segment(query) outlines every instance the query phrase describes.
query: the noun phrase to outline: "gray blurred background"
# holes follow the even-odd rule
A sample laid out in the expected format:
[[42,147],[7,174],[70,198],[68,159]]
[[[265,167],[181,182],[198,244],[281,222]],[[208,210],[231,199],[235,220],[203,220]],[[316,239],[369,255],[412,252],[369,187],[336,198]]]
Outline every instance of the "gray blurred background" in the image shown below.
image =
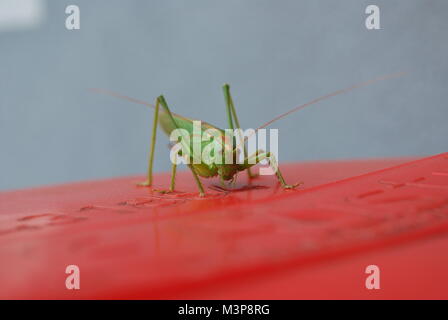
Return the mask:
[[[448,149],[447,103],[448,63],[448,1],[444,0],[340,0],[230,0],[226,1],[194,0],[147,1],[139,0],[70,0],[0,0],[0,189],[10,189],[65,182],[142,173],[146,171],[152,116],[150,109],[86,91],[91,87],[106,88],[152,102],[162,92],[173,111],[186,116],[205,120],[220,127],[226,127],[225,108],[221,87],[224,82],[230,83],[243,127],[255,127],[284,111],[329,92],[382,75],[402,71],[410,72],[407,77],[384,81],[328,100],[294,114],[271,127],[280,129],[280,161],[293,161],[440,154]],[[81,13],[81,30],[68,31],[65,27],[65,7],[71,4],[79,5]],[[381,30],[366,30],[364,9],[370,4],[379,5],[381,12]],[[169,170],[167,138],[159,134],[155,164],[156,171]],[[5,10],[25,1],[33,2],[27,18],[8,18]]]

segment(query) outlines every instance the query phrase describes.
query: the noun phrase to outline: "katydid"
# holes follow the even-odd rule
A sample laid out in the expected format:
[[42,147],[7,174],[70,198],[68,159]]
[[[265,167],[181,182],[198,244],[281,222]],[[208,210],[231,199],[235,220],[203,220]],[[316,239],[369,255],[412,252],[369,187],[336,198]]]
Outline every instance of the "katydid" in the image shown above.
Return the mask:
[[[243,140],[244,160],[242,163],[214,163],[208,164],[201,161],[199,163],[192,161],[187,165],[191,171],[198,188],[200,197],[205,196],[205,191],[202,183],[199,177],[210,178],[218,176],[221,182],[233,180],[239,172],[246,171],[250,179],[256,177],[250,170],[252,166],[266,159],[273,168],[277,178],[284,189],[293,189],[302,183],[296,183],[291,185],[286,183],[273,154],[262,150],[257,150],[253,155],[248,155]],[[93,91],[106,94],[135,103],[146,105],[154,108],[154,113],[152,133],[148,167],[147,178],[145,182],[138,184],[144,186],[151,187],[153,182],[153,169],[154,155],[158,124],[169,137],[173,130],[180,129],[185,129],[190,136],[193,134],[192,129],[194,120],[174,113],[170,109],[163,95],[159,96],[156,100],[154,105],[126,96],[106,90],[98,89],[92,89]],[[340,94],[345,93],[354,89],[368,85],[374,82],[403,75],[403,73],[397,73],[356,84],[350,87],[336,91],[313,100],[300,106],[294,108],[272,119],[256,129],[257,131],[290,114],[321,101]],[[241,128],[231,94],[229,84],[223,85],[223,91],[226,104],[226,110],[229,129],[233,130]],[[177,164],[173,162],[171,173],[171,180],[169,190],[160,192],[173,192],[175,188],[175,180]],[[208,129],[216,129],[224,134],[224,130],[202,121],[201,134]],[[224,147],[223,150],[231,150],[233,158],[236,158],[237,148],[233,149],[234,139],[230,148],[226,145],[229,141],[223,140]],[[192,157],[193,152],[190,147],[190,152],[186,155],[179,152],[179,156]],[[202,150],[209,142],[201,142]]]

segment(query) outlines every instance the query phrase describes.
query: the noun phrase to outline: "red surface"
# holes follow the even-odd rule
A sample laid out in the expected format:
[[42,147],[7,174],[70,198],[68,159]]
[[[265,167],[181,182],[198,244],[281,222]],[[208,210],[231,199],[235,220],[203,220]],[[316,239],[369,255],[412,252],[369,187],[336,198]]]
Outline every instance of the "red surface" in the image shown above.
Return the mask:
[[[184,192],[173,195],[161,195],[133,185],[143,177],[132,177],[0,193],[0,298],[281,298],[448,298],[448,220],[448,153],[410,162],[403,159],[292,164],[283,166],[288,182],[305,181],[305,187],[288,192],[279,188],[274,177],[266,176],[256,180],[254,189],[226,192],[210,188],[216,181],[207,181],[210,194],[206,199],[199,199],[189,172],[180,173],[177,190]],[[65,267],[72,264],[79,265],[81,272],[81,290],[67,290],[65,286]],[[364,285],[367,275],[363,272],[369,264],[379,265],[381,272],[381,290],[367,290]],[[156,187],[167,187],[169,175],[157,175]],[[242,174],[236,187],[244,187],[247,179]]]

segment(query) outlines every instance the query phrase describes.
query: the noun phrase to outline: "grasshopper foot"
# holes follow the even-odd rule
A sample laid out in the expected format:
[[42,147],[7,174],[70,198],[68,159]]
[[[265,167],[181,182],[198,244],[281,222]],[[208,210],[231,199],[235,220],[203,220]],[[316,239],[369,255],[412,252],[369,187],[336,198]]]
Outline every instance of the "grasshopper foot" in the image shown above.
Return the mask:
[[161,194],[168,194],[174,192],[170,190],[159,189],[155,189],[153,190]]
[[259,177],[259,174],[251,173],[249,175],[248,173],[249,180],[255,179]]
[[137,186],[146,187],[150,187],[152,185],[147,179],[146,181],[138,183],[137,182]]
[[288,184],[283,185],[283,188],[286,189],[294,189],[299,186],[303,184],[303,182],[299,182],[292,185],[288,185]]

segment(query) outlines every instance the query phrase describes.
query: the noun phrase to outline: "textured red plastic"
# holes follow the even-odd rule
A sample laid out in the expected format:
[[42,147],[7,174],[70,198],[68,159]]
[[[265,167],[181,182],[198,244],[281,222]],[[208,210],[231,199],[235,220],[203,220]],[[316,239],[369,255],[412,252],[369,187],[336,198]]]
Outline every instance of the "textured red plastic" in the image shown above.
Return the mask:
[[[359,298],[366,299],[389,298],[448,298],[448,236],[448,153],[413,161],[402,159],[302,163],[282,166],[288,182],[304,181],[304,186],[296,190],[283,191],[272,176],[262,176],[248,188],[245,174],[240,176],[233,192],[220,189],[214,180],[205,181],[209,195],[204,199],[198,198],[190,172],[180,172],[175,194],[160,194],[134,185],[143,177],[130,177],[0,193],[0,298],[47,298],[70,299],[91,298],[210,299],[221,298],[240,299]],[[373,263],[381,269],[381,290],[368,290],[365,286],[365,268]],[[67,290],[65,286],[65,268],[73,264],[80,267],[81,290]],[[168,173],[155,176],[156,188],[167,188],[169,181]]]

